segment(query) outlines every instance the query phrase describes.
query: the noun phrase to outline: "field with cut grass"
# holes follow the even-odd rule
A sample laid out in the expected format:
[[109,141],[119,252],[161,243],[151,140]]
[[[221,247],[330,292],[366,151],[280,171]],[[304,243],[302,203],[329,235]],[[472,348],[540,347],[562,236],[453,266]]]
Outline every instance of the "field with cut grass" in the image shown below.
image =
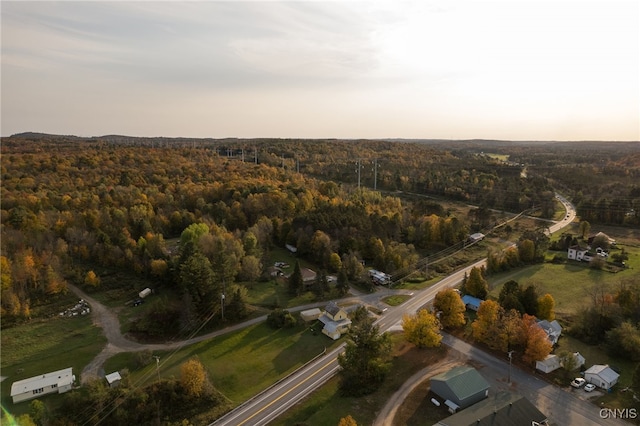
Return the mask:
[[[308,325],[300,325],[292,329],[275,330],[262,323],[172,352],[157,352],[153,354],[160,357],[160,378],[180,377],[180,365],[192,357],[197,356],[206,368],[212,383],[216,388],[236,405],[253,396],[323,352],[341,343],[341,341],[334,342],[319,332],[319,328],[311,330],[315,323]],[[108,360],[105,365],[105,371],[114,371],[126,368],[130,370],[133,383],[141,380],[141,386],[157,379],[155,361],[141,369],[136,369],[133,354],[120,354]]]
[[[640,267],[640,249],[633,247],[625,247],[629,255],[628,268],[616,273],[609,272],[590,268],[586,262],[579,262],[568,260],[562,264],[547,263],[528,266],[489,277],[490,297],[497,298],[504,283],[512,279],[525,287],[532,284],[537,288],[539,296],[549,292],[556,302],[555,311],[558,316],[572,315],[577,312],[580,307],[590,305],[593,291],[604,286],[614,286],[622,280],[636,276]],[[565,253],[556,252],[565,256]]]
[[66,368],[72,367],[78,383],[82,369],[101,351],[106,344],[106,340],[102,334],[101,329],[93,325],[90,316],[66,317],[56,317],[34,321],[6,329],[2,331],[1,340],[3,350],[0,363],[2,370],[2,375],[8,378],[1,383],[2,397],[2,404],[10,413],[19,414],[28,412],[28,403],[12,404],[10,396],[11,384],[15,381]]

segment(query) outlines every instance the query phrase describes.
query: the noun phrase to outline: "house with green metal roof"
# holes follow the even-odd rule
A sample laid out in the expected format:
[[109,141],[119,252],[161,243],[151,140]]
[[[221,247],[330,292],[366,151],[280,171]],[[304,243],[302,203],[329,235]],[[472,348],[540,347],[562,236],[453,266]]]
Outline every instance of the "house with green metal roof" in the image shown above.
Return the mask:
[[521,395],[513,392],[499,392],[489,398],[438,422],[433,426],[545,426],[549,424],[547,416],[538,410],[531,402]]
[[455,367],[447,371],[434,376],[430,380],[431,391],[446,401],[445,403],[453,413],[459,408],[466,408],[480,401],[488,396],[489,383],[483,378],[477,370],[469,366],[464,366]]

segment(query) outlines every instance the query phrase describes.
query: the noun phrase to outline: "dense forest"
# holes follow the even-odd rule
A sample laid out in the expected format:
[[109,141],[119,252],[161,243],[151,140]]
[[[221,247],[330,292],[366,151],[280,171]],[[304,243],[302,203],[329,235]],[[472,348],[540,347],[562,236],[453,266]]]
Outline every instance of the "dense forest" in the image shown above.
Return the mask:
[[[392,274],[423,256],[466,239],[469,234],[491,225],[491,210],[518,212],[535,208],[543,218],[554,214],[554,187],[562,188],[577,200],[579,211],[592,221],[638,226],[640,201],[638,145],[624,145],[628,155],[616,154],[619,149],[604,149],[596,166],[582,160],[590,155],[576,145],[543,147],[504,144],[488,145],[492,152],[511,156],[509,160],[483,154],[482,145],[470,142],[450,143],[405,141],[269,140],[133,138],[114,136],[87,138],[33,134],[24,134],[2,139],[2,257],[2,327],[30,317],[31,306],[65,290],[67,281],[89,287],[99,285],[100,278],[92,271],[98,267],[121,268],[181,290],[187,310],[197,317],[219,289],[198,287],[198,281],[230,284],[256,280],[266,271],[265,256],[274,246],[295,245],[298,255],[331,272],[337,272],[355,259],[363,259]],[[476,206],[468,217],[457,217],[443,207],[438,199],[455,199]],[[407,199],[409,193],[430,197]],[[189,323],[189,314],[180,320]]]

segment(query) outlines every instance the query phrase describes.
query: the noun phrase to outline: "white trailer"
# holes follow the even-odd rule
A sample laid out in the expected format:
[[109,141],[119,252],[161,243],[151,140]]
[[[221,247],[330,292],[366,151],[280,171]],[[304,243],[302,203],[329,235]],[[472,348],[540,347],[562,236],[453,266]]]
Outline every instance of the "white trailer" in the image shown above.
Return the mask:
[[153,291],[149,288],[146,288],[139,292],[139,297],[142,299],[151,294],[152,292]]

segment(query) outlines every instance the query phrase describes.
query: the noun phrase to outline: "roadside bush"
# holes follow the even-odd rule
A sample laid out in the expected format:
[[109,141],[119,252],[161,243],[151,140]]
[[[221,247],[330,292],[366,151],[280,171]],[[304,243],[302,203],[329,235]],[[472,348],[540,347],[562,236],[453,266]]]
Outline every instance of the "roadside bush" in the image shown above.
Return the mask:
[[276,309],[267,316],[266,324],[275,329],[286,328],[293,328],[297,324],[297,320],[289,311],[280,309]]

